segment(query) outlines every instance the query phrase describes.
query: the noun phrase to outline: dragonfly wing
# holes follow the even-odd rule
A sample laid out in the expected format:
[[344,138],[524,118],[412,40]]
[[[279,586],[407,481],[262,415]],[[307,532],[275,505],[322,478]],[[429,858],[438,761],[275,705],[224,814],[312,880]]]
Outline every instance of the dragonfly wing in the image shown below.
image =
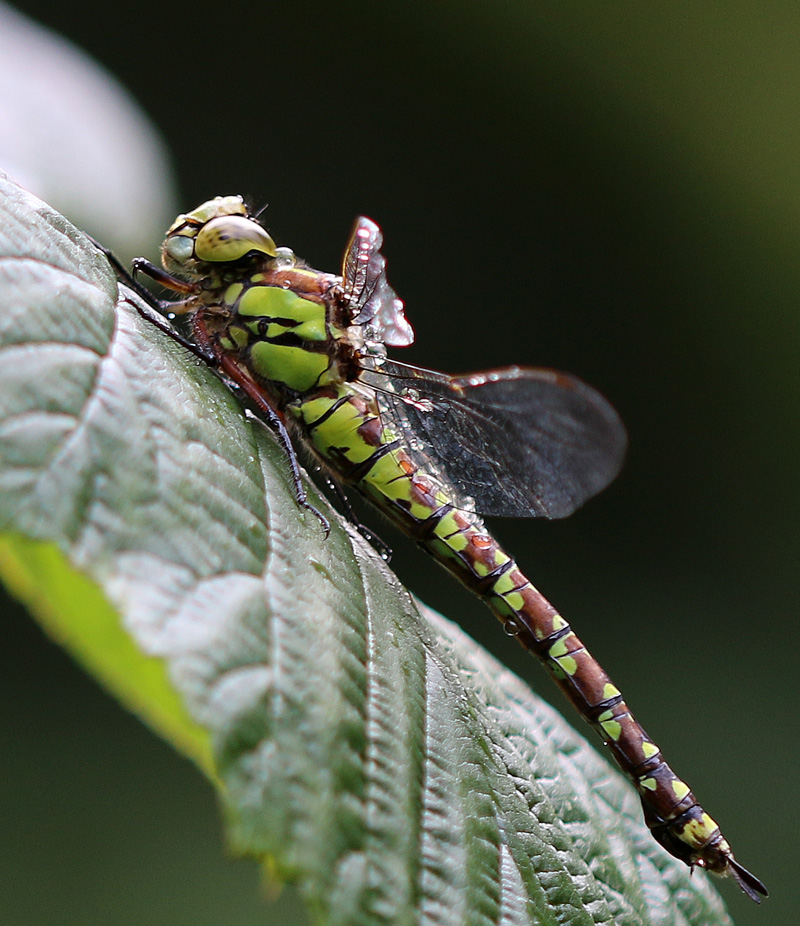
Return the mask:
[[479,512],[489,515],[558,518],[568,515],[614,480],[623,462],[627,441],[625,430],[615,410],[599,393],[574,376],[545,369],[511,367],[490,372],[453,377],[387,360],[379,369],[393,389],[379,398],[385,414],[410,434],[409,442],[419,444],[418,461],[427,457],[461,497],[472,497]]
[[414,340],[414,332],[404,314],[404,304],[388,284],[385,271],[386,261],[380,251],[383,239],[379,226],[368,218],[362,216],[357,219],[344,256],[342,274],[343,278],[342,289],[351,324],[369,326],[372,338],[394,347],[409,346]]

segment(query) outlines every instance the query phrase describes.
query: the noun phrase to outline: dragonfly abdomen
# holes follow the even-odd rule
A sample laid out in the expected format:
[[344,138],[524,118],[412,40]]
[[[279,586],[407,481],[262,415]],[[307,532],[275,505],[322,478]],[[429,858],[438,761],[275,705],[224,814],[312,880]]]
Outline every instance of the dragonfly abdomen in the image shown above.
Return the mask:
[[[535,587],[480,523],[467,524],[457,533],[442,532],[437,524],[424,544],[463,583],[481,595],[509,635],[515,637],[524,648],[541,659],[560,688],[584,718],[597,731],[620,767],[635,785],[642,801],[646,823],[659,843],[682,861],[719,873],[731,872],[746,892],[756,900],[764,887],[734,860],[729,846],[713,818],[699,805],[692,791],[664,760],[660,750],[636,720],[615,684],[553,605]],[[450,554],[443,556],[442,545],[449,547]]]
[[[621,768],[633,781],[644,805],[646,822],[659,842],[684,861],[720,872],[727,869],[730,850],[715,821],[702,809],[687,784],[664,761],[659,747],[652,741],[635,718],[617,687],[554,606],[543,596],[480,523],[472,523],[459,512],[453,512],[442,518],[434,512],[430,517],[438,522],[430,527],[430,536],[421,543],[467,586],[481,595],[503,626],[529,652],[541,659],[558,685],[588,723],[597,731]],[[455,522],[466,521],[453,532],[446,522],[450,516]]]
[[[641,797],[647,822],[656,839],[670,852],[682,860],[723,874],[730,869],[739,882],[748,875],[732,858],[730,848],[713,819],[699,805],[688,785],[664,762],[660,750],[635,719],[617,687],[553,605],[536,588],[489,533],[477,513],[458,507],[434,473],[427,473],[414,460],[392,428],[384,425],[373,399],[353,384],[341,383],[308,396],[294,410],[319,455],[345,479],[353,483],[402,530],[416,539],[438,562],[485,600],[508,634],[515,637],[526,650],[539,657],[577,710],[597,731],[623,771],[631,778]],[[753,896],[752,889],[745,879],[744,889]]]

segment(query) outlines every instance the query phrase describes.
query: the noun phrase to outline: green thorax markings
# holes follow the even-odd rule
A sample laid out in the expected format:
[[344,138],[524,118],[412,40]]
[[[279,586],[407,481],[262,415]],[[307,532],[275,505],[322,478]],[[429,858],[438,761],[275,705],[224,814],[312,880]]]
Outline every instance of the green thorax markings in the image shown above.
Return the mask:
[[288,269],[276,271],[259,271],[235,282],[220,281],[221,294],[210,290],[206,298],[215,305],[209,317],[221,348],[236,355],[260,382],[293,394],[303,394],[341,379],[340,362],[343,358],[344,332],[332,319],[334,303],[328,296],[334,279],[305,269]]

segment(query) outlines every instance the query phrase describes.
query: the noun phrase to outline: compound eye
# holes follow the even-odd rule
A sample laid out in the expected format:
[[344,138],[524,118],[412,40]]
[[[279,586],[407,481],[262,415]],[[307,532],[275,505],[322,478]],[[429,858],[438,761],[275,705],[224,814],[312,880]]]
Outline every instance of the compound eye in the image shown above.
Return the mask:
[[172,235],[166,239],[163,248],[164,254],[178,265],[182,266],[193,257],[193,251],[194,243],[193,239],[182,235]]
[[252,251],[259,251],[271,256],[276,255],[276,245],[267,232],[256,222],[243,216],[221,216],[207,222],[196,236],[194,252],[197,259],[209,262],[227,262],[236,261]]

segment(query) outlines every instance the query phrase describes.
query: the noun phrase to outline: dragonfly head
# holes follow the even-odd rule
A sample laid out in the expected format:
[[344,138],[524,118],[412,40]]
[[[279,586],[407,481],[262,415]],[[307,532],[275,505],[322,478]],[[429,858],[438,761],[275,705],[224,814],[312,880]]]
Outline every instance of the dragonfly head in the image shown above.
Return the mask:
[[179,276],[193,278],[208,274],[208,265],[217,266],[238,261],[251,254],[263,254],[271,258],[286,257],[286,248],[277,248],[274,241],[258,221],[250,216],[242,198],[238,196],[226,196],[207,201],[191,212],[179,216],[169,230],[162,246],[162,263],[167,271]]

